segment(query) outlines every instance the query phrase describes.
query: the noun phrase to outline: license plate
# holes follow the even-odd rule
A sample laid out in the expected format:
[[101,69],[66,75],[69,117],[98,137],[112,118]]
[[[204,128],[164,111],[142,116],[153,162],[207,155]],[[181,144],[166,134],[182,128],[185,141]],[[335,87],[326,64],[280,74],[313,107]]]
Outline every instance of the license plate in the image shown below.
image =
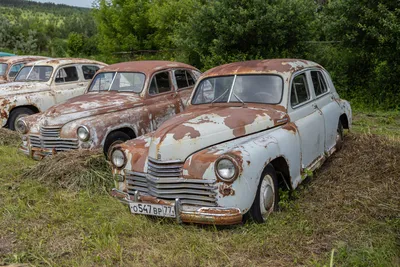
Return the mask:
[[138,203],[129,203],[131,213],[138,214],[151,215],[155,216],[168,217],[175,218],[176,216],[175,211],[175,207],[173,206],[156,204]]

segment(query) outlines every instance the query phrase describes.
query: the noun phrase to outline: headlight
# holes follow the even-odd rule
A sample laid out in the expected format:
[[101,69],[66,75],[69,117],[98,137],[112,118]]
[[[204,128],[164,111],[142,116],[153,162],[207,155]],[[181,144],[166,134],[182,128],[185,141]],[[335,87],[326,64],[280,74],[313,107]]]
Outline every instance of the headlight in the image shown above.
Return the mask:
[[236,177],[238,173],[238,169],[237,166],[231,159],[227,158],[220,158],[216,163],[216,172],[219,178],[223,181],[228,182],[232,182]]
[[20,119],[19,119],[16,124],[16,130],[22,134],[26,134],[28,131],[28,127],[24,120]]
[[78,138],[82,141],[88,141],[90,137],[90,133],[87,127],[83,126],[79,126],[77,130],[77,134]]
[[126,163],[126,159],[125,155],[121,150],[117,149],[116,149],[112,152],[111,157],[111,161],[116,168],[120,168],[124,167]]

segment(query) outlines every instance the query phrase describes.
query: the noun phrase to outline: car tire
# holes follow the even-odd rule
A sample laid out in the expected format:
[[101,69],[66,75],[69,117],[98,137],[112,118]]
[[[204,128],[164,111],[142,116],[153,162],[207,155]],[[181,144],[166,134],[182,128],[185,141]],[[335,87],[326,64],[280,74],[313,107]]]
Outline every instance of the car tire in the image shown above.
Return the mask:
[[110,154],[112,150],[113,147],[119,144],[121,144],[125,142],[126,141],[131,139],[129,135],[125,133],[120,131],[115,131],[117,132],[113,132],[108,135],[104,144],[103,153],[104,151],[104,153],[108,160],[109,159],[111,155]]
[[264,223],[270,214],[274,211],[278,211],[279,195],[277,177],[274,167],[269,163],[265,168],[261,176],[256,195],[255,199],[250,210],[251,216],[255,222],[260,223]]
[[340,120],[339,119],[338,125],[336,139],[336,150],[338,151],[342,149],[344,141],[344,129],[342,124]]
[[15,131],[16,129],[16,123],[20,118],[34,114],[35,112],[29,108],[21,107],[22,108],[17,108],[11,111],[8,122],[8,128],[11,130]]

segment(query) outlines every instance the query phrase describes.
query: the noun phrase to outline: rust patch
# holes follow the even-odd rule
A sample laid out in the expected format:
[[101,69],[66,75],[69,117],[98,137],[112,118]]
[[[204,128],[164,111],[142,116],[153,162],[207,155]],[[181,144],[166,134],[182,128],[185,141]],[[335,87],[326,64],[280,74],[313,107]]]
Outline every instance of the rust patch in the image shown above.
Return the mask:
[[222,183],[219,187],[219,191],[222,196],[224,197],[228,196],[232,196],[235,195],[235,192],[233,188],[232,189],[232,185],[228,185],[224,183]]
[[293,133],[294,134],[298,133],[297,132],[297,126],[292,122],[288,122],[290,123],[285,124],[282,128]]
[[178,128],[179,130],[174,133],[173,137],[175,140],[179,140],[185,138],[183,137],[188,136],[193,139],[199,137],[200,137],[200,132],[192,127],[190,126],[182,125]]
[[[184,163],[183,169],[188,171],[188,173],[187,174],[183,174],[183,178],[198,179],[203,179],[204,174],[205,172],[209,167],[209,166],[215,162],[219,156],[212,154],[208,153],[207,149],[203,151],[201,151],[192,156],[191,160],[186,160],[185,165]],[[204,177],[204,179],[212,179],[215,177]]]

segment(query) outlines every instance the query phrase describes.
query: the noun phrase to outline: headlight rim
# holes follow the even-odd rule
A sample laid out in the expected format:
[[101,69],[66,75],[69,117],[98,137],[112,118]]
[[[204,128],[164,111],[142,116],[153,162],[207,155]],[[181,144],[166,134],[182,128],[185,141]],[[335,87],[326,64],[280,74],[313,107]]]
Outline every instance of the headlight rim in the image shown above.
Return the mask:
[[27,123],[22,119],[24,118],[20,118],[17,120],[17,124],[20,122],[22,122],[25,128],[24,127],[25,131],[23,132],[21,132],[19,126],[16,130],[21,134],[24,135],[28,133],[29,129]]
[[[226,183],[232,183],[236,180],[239,175],[239,169],[240,171],[239,165],[236,159],[228,155],[223,155],[217,159],[214,166],[214,170],[217,177],[222,181]],[[228,160],[232,162],[234,167],[235,167],[235,172],[233,176],[231,178],[227,179],[223,177],[219,174],[218,167],[218,165],[221,160]]]
[[[81,126],[77,127],[76,133],[78,138],[80,141],[85,142],[89,141],[89,140],[91,136],[90,131],[88,127],[83,125],[79,125]],[[86,130],[88,134],[87,133],[87,138],[83,139],[80,138],[79,131],[80,128],[82,128]]]
[[[118,146],[113,148],[110,154],[110,159],[109,159],[113,167],[119,170],[123,169],[126,166],[127,162],[127,157],[123,150],[119,147]],[[117,166],[114,162],[113,159],[113,155],[116,151],[120,151],[122,153],[124,160],[123,159],[123,164],[121,166]]]

